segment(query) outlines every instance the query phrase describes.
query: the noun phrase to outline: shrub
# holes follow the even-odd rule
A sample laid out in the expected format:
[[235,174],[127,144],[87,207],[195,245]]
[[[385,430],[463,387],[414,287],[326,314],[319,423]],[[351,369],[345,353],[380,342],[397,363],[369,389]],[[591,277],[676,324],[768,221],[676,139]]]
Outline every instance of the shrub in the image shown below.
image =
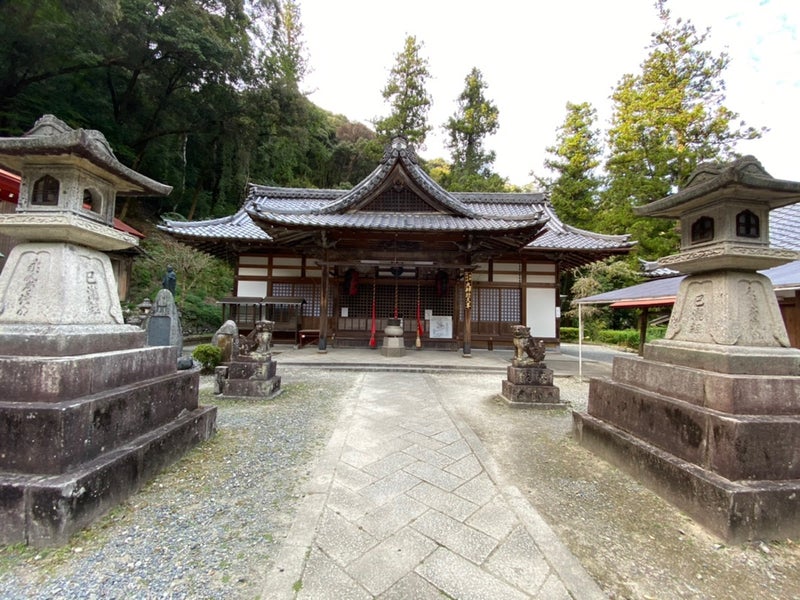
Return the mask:
[[192,353],[192,358],[198,361],[202,366],[203,373],[211,373],[216,366],[220,364],[222,356],[221,348],[211,344],[201,344],[196,347]]
[[560,327],[560,341],[567,343],[578,343],[579,328],[575,327]]
[[[597,333],[597,341],[601,343],[620,346],[637,350],[639,346],[639,332],[635,329],[627,329],[623,330],[602,330]],[[652,327],[647,330],[646,337],[646,341],[663,338],[666,332],[666,327]]]
[[605,329],[597,332],[596,339],[600,343],[625,347],[630,348],[638,348],[639,339],[639,335],[638,331],[634,329],[616,330],[611,330]]
[[[584,340],[592,340],[601,343],[620,346],[636,350],[638,350],[639,342],[639,330],[631,329],[617,330],[601,329],[592,333],[591,337],[586,331],[584,334]],[[577,343],[578,339],[579,329],[571,327],[560,327],[560,341],[567,343]],[[663,326],[649,327],[646,336],[646,342],[654,340],[664,338],[667,328]]]
[[184,302],[181,312],[181,319],[185,330],[191,333],[204,333],[216,331],[222,323],[222,311],[221,306],[214,301],[209,302],[205,299],[193,294],[188,294],[183,298]]

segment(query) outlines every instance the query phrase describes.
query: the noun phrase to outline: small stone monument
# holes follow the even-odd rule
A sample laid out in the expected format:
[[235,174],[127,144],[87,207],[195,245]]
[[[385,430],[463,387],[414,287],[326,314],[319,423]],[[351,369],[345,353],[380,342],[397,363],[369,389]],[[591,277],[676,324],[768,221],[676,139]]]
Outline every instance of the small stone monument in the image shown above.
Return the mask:
[[182,330],[179,313],[172,294],[169,289],[163,288],[157,293],[146,326],[148,346],[170,346],[176,348],[176,356],[181,354],[183,343]]
[[15,214],[0,214],[0,232],[24,240],[12,249],[0,277],[0,494],[0,544],[25,543],[37,546],[58,545],[139,488],[158,471],[214,432],[216,409],[198,406],[199,370],[177,372],[174,350],[168,346],[147,346],[145,330],[124,323],[112,267],[106,251],[133,247],[138,239],[113,227],[116,195],[165,196],[172,189],[119,164],[101,132],[73,128],[47,114],[22,138],[0,138],[0,164],[21,174],[19,201]]
[[644,345],[643,357],[615,357],[611,379],[599,378],[591,380],[587,413],[573,413],[576,438],[584,445],[633,475],[728,542],[800,536],[800,351],[791,347],[770,280],[756,271],[797,260],[797,252],[769,247],[769,210],[800,200],[800,183],[773,179],[754,157],[745,157],[725,165],[701,165],[678,193],[636,209],[640,214],[681,220],[681,253],[661,259],[659,264],[688,274],[680,286],[665,338]]
[[238,343],[233,344],[230,323],[236,331],[236,324],[232,321],[226,322],[215,335],[216,343],[223,351],[223,359],[227,354],[230,358],[215,369],[215,393],[228,397],[270,399],[280,393],[281,378],[276,375],[277,363],[272,359],[271,344],[274,321],[261,320],[256,322],[253,330],[246,336],[238,336]]
[[530,328],[523,325],[513,325],[512,329],[515,353],[511,366],[507,367],[507,379],[502,382],[502,397],[511,407],[559,408],[563,408],[567,405],[560,400],[560,391],[558,387],[553,385],[553,371],[547,367],[543,360],[545,356],[545,346],[543,340],[536,340],[530,334]]
[[381,349],[381,355],[388,357],[396,357],[405,356],[405,351],[402,322],[399,318],[388,319],[388,323],[384,330],[384,337]]

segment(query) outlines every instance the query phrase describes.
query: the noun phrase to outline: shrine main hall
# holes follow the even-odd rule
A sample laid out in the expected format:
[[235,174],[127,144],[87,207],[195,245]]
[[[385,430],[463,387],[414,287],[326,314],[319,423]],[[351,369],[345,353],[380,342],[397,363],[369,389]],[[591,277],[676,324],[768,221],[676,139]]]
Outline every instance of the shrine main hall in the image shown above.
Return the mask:
[[633,244],[627,236],[603,235],[562,224],[544,193],[448,192],[424,171],[412,146],[402,138],[394,138],[374,171],[351,189],[284,188],[252,184],[241,209],[229,217],[192,222],[165,220],[160,228],[185,244],[235,264],[234,294],[223,301],[225,318],[233,318],[245,332],[261,317],[276,321],[276,339],[283,335],[298,342],[314,339],[322,351],[329,346],[372,347],[391,319],[400,319],[405,346],[463,351],[467,357],[473,348],[488,349],[512,344],[511,325],[523,324],[550,346],[558,346],[561,301],[559,281],[564,271],[629,251]]

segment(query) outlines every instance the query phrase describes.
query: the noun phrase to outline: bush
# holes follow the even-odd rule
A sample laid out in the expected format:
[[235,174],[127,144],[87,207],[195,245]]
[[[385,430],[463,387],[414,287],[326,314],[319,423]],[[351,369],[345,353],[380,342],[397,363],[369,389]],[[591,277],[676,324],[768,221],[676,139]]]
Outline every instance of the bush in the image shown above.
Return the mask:
[[203,298],[192,294],[188,294],[184,297],[184,301],[181,313],[181,319],[185,331],[191,333],[206,333],[216,331],[222,323],[222,310],[221,305],[217,304],[214,300],[210,303]]
[[202,366],[203,373],[211,373],[217,365],[219,365],[221,361],[222,355],[221,349],[215,345],[207,344],[201,344],[196,347],[192,353],[192,358],[199,362]]
[[560,327],[560,341],[567,343],[578,343],[579,328],[575,327]]
[[[620,346],[638,351],[639,341],[639,332],[635,329],[614,330],[606,329],[595,331],[590,338],[585,332],[585,340],[589,339],[604,344]],[[560,327],[560,338],[561,342],[574,343],[578,343],[578,328],[564,327]],[[663,338],[666,332],[666,327],[652,327],[647,329],[646,341]]]
[[616,330],[611,330],[605,329],[597,332],[596,337],[596,341],[604,344],[620,346],[630,348],[638,348],[639,340],[639,331],[634,329]]
[[[626,329],[624,330],[603,330],[598,332],[597,341],[612,345],[616,345],[637,350],[639,346],[639,334],[638,330],[632,329]],[[646,341],[663,338],[666,332],[666,328],[662,327],[653,327],[647,329],[646,337]]]

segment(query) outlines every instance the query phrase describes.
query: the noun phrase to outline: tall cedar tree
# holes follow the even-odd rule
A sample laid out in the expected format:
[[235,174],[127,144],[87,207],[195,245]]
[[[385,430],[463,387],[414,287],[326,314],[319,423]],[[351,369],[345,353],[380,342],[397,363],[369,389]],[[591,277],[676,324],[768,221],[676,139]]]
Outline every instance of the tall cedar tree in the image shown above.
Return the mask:
[[395,56],[395,63],[390,72],[389,80],[382,92],[383,99],[390,104],[391,110],[389,116],[376,120],[374,124],[380,140],[385,143],[395,136],[400,135],[419,148],[423,148],[427,135],[432,129],[428,122],[428,114],[432,104],[432,99],[426,88],[426,83],[429,78],[428,61],[420,56],[422,44],[418,43],[415,36],[406,36],[403,51]]
[[569,102],[565,105],[567,112],[564,123],[558,128],[556,145],[548,147],[547,151],[552,157],[545,159],[544,165],[556,174],[556,178],[549,186],[551,203],[562,221],[568,224],[590,230],[594,225],[599,191],[602,181],[595,173],[601,162],[602,149],[600,139],[600,131],[595,126],[597,119],[597,111],[587,102],[576,104]]
[[740,122],[737,127],[732,124],[739,116],[725,107],[723,72],[729,64],[729,57],[724,53],[715,56],[702,48],[709,36],[709,29],[699,35],[691,22],[677,19],[673,24],[665,0],[657,0],[656,7],[664,29],[653,34],[649,54],[642,64],[639,75],[625,74],[612,95],[614,105],[611,128],[608,133],[609,158],[606,164],[609,185],[602,195],[602,211],[600,222],[603,231],[610,233],[629,233],[639,242],[638,255],[644,258],[658,258],[677,250],[678,238],[673,221],[636,217],[631,208],[662,198],[680,188],[700,162],[731,159],[737,141],[760,137],[761,132]]
[[499,126],[499,111],[496,105],[484,95],[487,85],[480,70],[474,66],[465,79],[465,88],[457,99],[458,111],[443,125],[448,137],[447,145],[451,152],[453,166],[448,188],[452,190],[479,190],[502,189],[505,183],[500,177],[492,172],[491,168],[496,156],[495,151],[484,151],[484,142],[486,137],[495,133]]

